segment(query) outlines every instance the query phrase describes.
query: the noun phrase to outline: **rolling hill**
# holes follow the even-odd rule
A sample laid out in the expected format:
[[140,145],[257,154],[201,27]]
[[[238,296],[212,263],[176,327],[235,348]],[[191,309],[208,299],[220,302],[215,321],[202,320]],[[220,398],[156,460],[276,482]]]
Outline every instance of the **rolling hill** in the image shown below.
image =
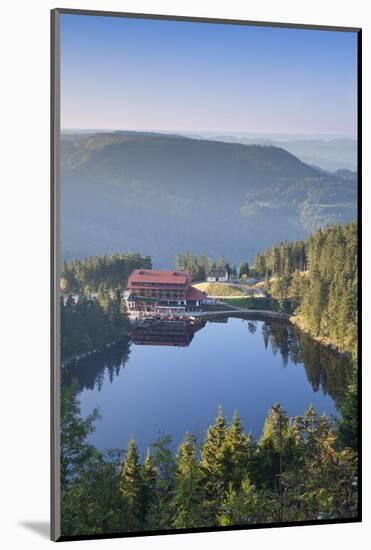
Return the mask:
[[157,267],[173,266],[176,253],[189,249],[197,253],[205,250],[212,257],[223,255],[237,264],[243,257],[252,258],[255,252],[281,239],[305,238],[316,227],[336,222],[346,222],[356,217],[356,181],[323,172],[302,162],[284,149],[271,146],[237,144],[151,133],[123,132],[90,134],[66,134],[61,137],[61,246],[63,259],[122,251],[137,250],[152,256]]
[[[219,141],[249,145],[253,144],[262,145],[270,145],[284,149],[297,157],[305,163],[316,166],[324,170],[335,172],[340,169],[345,169],[353,172],[357,170],[357,143],[356,139],[350,138],[310,138],[305,139],[299,136],[288,139],[284,139],[277,136],[272,138],[268,137],[231,136],[229,135],[214,135],[212,139]],[[211,139],[210,136],[203,135],[204,138]],[[189,135],[186,137],[197,137],[194,135]]]

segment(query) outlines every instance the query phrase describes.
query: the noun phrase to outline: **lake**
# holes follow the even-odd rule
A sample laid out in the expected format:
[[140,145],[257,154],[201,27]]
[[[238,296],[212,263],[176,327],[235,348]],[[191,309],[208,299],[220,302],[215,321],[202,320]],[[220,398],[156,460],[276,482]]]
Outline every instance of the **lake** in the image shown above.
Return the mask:
[[350,361],[342,355],[322,346],[284,321],[255,321],[237,318],[229,318],[218,322],[207,322],[184,342],[171,342],[171,335],[159,342],[149,340],[145,346],[136,339],[123,342],[92,357],[83,359],[62,370],[62,384],[69,384],[73,377],[77,379],[80,389],[81,412],[84,417],[98,406],[103,419],[96,422],[96,429],[89,440],[100,449],[126,448],[130,436],[134,435],[142,456],[160,434],[170,434],[177,446],[186,431],[203,438],[208,427],[214,420],[220,404],[228,420],[238,411],[247,431],[259,438],[267,412],[274,403],[279,402],[290,417],[302,414],[311,403],[319,414],[338,415],[337,408],[342,401],[351,371]]

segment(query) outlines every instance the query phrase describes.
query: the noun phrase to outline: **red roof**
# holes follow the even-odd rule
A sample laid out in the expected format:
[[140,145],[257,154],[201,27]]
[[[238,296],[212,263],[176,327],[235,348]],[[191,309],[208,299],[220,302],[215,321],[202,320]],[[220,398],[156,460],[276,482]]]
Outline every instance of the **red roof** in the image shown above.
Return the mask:
[[189,273],[184,271],[156,270],[135,269],[130,275],[128,279],[128,286],[130,289],[132,282],[139,283],[151,283],[174,284],[178,284],[185,285],[190,282],[191,278]]
[[191,286],[187,291],[186,294],[186,300],[202,301],[206,299],[206,294],[203,292]]

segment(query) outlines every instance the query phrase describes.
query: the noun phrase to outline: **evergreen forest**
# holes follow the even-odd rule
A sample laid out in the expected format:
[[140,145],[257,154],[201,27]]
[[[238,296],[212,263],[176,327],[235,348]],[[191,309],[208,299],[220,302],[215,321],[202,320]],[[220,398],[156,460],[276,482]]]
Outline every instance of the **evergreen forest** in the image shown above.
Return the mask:
[[325,415],[318,416],[311,405],[304,414],[290,419],[280,404],[276,403],[267,414],[262,434],[257,440],[245,431],[237,411],[229,423],[220,407],[214,423],[208,429],[204,440],[200,442],[187,432],[175,453],[169,436],[159,436],[142,459],[134,438],[129,439],[127,449],[100,452],[86,441],[100,417],[97,409],[85,419],[81,419],[76,384],[70,384],[62,393],[61,470],[62,502],[62,535],[66,536],[197,528],[351,518],[357,517],[358,496],[357,455],[354,440],[348,441],[350,427],[345,416],[337,430]]

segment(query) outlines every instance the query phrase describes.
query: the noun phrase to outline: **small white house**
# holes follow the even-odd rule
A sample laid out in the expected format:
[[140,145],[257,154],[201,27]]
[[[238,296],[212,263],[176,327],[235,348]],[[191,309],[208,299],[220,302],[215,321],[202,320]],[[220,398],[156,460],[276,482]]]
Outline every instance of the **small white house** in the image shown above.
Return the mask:
[[224,282],[228,281],[229,277],[228,270],[225,268],[213,268],[207,275],[207,282]]

